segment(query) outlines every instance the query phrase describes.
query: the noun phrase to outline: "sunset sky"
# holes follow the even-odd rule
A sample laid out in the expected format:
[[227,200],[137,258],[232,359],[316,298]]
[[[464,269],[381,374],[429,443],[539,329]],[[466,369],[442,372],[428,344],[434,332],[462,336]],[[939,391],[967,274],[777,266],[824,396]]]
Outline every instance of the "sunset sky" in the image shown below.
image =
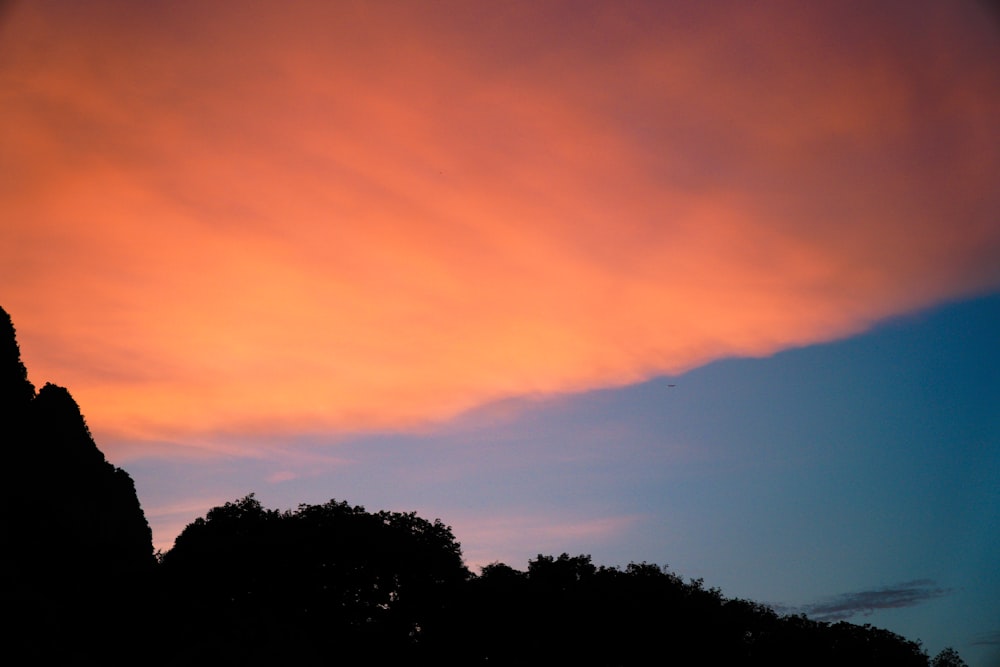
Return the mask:
[[931,653],[953,644],[973,667],[1000,666],[1000,84],[1000,14],[984,2],[184,2],[48,2],[0,3],[0,304],[12,315],[31,381],[69,387],[107,458],[132,473],[158,547],[167,550],[180,529],[209,508],[253,491],[270,507],[341,498],[374,509],[414,510],[452,525],[471,566],[501,560],[521,569],[537,553],[590,553],[598,563],[657,562],[736,595],[824,618],[874,623],[923,642]]

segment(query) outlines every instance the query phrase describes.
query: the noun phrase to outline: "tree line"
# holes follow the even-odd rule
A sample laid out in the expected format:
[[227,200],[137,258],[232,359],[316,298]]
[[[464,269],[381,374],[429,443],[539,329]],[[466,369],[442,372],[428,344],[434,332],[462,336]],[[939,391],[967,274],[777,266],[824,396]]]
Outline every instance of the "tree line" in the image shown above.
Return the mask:
[[[409,513],[373,512],[337,500],[283,512],[264,508],[252,495],[214,509],[185,528],[157,567],[161,606],[169,620],[165,629],[175,640],[175,661],[184,663],[263,664],[279,660],[298,665],[363,664],[512,665],[783,665],[928,666],[928,656],[918,643],[874,626],[814,621],[802,615],[779,615],[770,607],[748,600],[726,598],[717,588],[706,588],[701,580],[685,580],[666,567],[635,562],[623,568],[595,565],[588,555],[537,555],[523,572],[503,563],[491,563],[475,575],[466,567],[451,527]],[[935,667],[963,664],[936,661]]]
[[729,598],[698,580],[686,580],[662,566],[635,562],[623,568],[595,565],[588,555],[537,555],[524,571],[496,562],[473,574],[464,563],[460,545],[449,526],[405,512],[370,511],[338,500],[282,511],[265,508],[252,494],[213,509],[187,526],[167,553],[154,555],[150,530],[128,473],[108,462],[95,443],[79,408],[67,390],[48,383],[38,392],[28,380],[9,315],[0,308],[0,457],[5,483],[0,486],[0,599],[6,612],[0,635],[6,653],[26,664],[239,665],[370,665],[393,664],[477,665],[703,665],[960,667],[965,662],[949,648],[931,661],[918,643],[870,625],[819,622],[800,615],[781,615],[759,602]]

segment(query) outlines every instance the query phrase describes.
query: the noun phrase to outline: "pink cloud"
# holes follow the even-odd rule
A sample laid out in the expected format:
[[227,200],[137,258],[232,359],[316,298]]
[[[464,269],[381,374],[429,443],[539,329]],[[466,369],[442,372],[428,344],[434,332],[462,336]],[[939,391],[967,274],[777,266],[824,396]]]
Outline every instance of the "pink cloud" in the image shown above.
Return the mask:
[[8,14],[0,79],[5,101],[0,112],[0,192],[0,277],[33,379],[69,385],[95,429],[110,429],[120,442],[191,441],[204,434],[413,428],[504,397],[621,385],[733,355],[759,355],[860,332],[879,319],[1000,287],[1000,198],[993,182],[1000,169],[998,47],[977,5],[850,8],[822,5],[712,8],[630,5],[561,12],[556,6],[458,7],[431,13],[405,2],[371,11],[320,3],[279,9],[265,5],[73,9],[71,5],[18,5]]

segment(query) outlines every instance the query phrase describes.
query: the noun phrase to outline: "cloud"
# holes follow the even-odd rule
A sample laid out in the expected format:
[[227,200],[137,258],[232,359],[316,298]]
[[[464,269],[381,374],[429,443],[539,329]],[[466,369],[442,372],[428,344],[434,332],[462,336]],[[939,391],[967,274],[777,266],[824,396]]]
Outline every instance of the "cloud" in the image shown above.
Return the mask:
[[270,484],[277,484],[293,480],[300,476],[298,473],[287,470],[281,470],[283,471],[278,471],[268,476],[265,480]]
[[970,644],[978,646],[1000,646],[1000,630],[996,631],[977,634]]
[[879,610],[911,607],[933,599],[949,595],[953,590],[938,587],[933,580],[921,579],[901,583],[886,587],[843,594],[825,601],[798,608],[797,612],[806,614],[818,620],[827,621],[838,621],[847,619],[859,614],[867,616]]
[[70,386],[95,429],[114,429],[120,441],[185,441],[199,434],[414,428],[502,398],[623,385],[733,355],[758,355],[856,333],[883,318],[1000,286],[998,208],[1000,84],[994,66],[1000,48],[974,5],[894,8],[698,6],[645,3],[566,8],[556,4],[471,5],[460,2],[433,12],[413,2],[369,8],[341,3],[162,6],[100,3],[82,13],[71,4],[18,4],[8,14],[0,68],[0,173],[0,280],[32,378]]

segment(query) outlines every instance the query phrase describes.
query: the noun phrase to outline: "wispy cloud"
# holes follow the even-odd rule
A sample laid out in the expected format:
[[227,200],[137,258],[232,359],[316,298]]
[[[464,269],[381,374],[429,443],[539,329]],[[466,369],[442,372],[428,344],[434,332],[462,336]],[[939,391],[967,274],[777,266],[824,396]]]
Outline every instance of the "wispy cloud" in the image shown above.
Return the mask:
[[983,646],[1000,646],[1000,630],[983,633],[976,635],[974,639],[970,642],[972,645]]
[[973,9],[842,9],[839,3],[808,3],[797,9],[704,3],[678,11],[671,3],[564,5],[545,3],[383,3],[373,10],[324,2],[238,8],[221,2],[165,8],[146,2],[121,12],[113,2],[83,13],[64,3],[19,3],[9,13],[0,68],[0,173],[0,281],[34,379],[70,386],[96,429],[109,424],[133,441],[189,440],[194,433],[413,428],[504,397],[618,386],[732,355],[758,355],[856,333],[876,320],[1000,285],[998,207],[996,41]]
[[829,599],[790,610],[799,613],[803,613],[818,620],[829,621],[845,620],[859,614],[867,616],[878,610],[911,607],[929,600],[945,596],[951,593],[951,589],[941,588],[934,581],[927,579],[920,579],[884,587],[843,594]]

